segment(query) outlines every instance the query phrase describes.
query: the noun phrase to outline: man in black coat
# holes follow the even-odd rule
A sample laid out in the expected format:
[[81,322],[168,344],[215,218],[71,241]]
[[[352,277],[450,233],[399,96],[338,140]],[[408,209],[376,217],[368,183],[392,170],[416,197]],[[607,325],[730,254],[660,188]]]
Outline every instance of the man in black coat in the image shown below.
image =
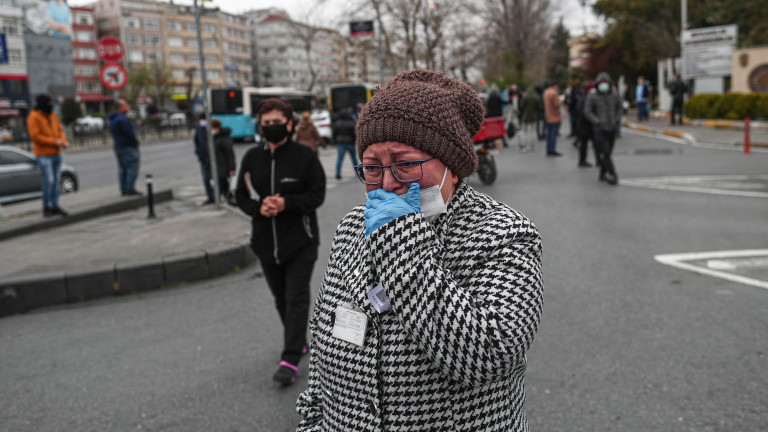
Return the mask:
[[274,297],[278,313],[284,326],[282,359],[273,379],[284,385],[292,384],[298,375],[298,364],[307,351],[306,340],[310,295],[309,284],[319,242],[316,209],[323,203],[325,195],[325,176],[321,165],[311,148],[291,140],[294,122],[292,106],[280,98],[270,98],[261,102],[258,111],[261,136],[265,138],[266,145],[250,149],[243,158],[237,184],[236,199],[238,207],[252,218],[251,246],[261,263],[267,282]]
[[669,92],[672,98],[671,117],[671,125],[676,125],[676,117],[678,120],[678,124],[682,126],[684,97],[688,90],[686,85],[680,78],[680,74],[675,74],[673,79],[668,85]]

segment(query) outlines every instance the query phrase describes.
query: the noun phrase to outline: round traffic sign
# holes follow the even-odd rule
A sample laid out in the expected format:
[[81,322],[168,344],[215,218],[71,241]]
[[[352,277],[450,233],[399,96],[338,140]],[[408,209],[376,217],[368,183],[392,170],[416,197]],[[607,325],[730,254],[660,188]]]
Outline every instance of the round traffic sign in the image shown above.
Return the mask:
[[123,57],[125,52],[123,44],[118,38],[107,36],[100,39],[97,45],[97,53],[99,57],[105,61],[110,62],[119,61]]
[[122,88],[127,84],[128,78],[127,70],[118,64],[108,64],[103,66],[100,73],[101,80],[104,86],[111,90],[118,90]]

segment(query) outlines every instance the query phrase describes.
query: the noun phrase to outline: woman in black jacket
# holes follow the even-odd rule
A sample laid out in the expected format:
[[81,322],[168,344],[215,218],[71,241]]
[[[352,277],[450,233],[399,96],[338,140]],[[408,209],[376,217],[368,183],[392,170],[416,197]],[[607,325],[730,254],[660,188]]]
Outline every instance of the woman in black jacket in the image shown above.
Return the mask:
[[278,97],[262,101],[258,111],[261,135],[266,139],[266,145],[250,149],[243,157],[236,192],[236,200],[240,209],[252,218],[251,244],[262,265],[265,277],[275,300],[278,313],[284,326],[284,347],[278,369],[272,378],[284,385],[292,384],[298,375],[298,363],[306,351],[306,334],[310,296],[309,284],[319,242],[316,209],[323,203],[325,194],[325,175],[318,159],[310,148],[290,140],[294,124],[292,106]]

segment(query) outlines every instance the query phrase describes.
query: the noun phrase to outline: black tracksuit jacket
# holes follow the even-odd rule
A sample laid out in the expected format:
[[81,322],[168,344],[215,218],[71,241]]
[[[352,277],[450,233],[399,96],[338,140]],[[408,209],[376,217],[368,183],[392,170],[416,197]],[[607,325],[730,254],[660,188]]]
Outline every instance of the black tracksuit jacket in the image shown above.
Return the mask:
[[[316,210],[324,201],[325,193],[325,177],[323,169],[318,159],[309,147],[296,143],[290,140],[272,151],[267,145],[252,148],[244,155],[239,172],[236,193],[237,206],[252,218],[252,230],[251,245],[256,255],[264,262],[280,264],[290,260],[304,247],[319,244],[319,235]],[[274,217],[268,218],[261,215],[260,208],[264,198],[278,193],[285,199],[285,210]],[[246,184],[246,174],[250,175],[250,182],[256,194],[249,192],[250,186]]]

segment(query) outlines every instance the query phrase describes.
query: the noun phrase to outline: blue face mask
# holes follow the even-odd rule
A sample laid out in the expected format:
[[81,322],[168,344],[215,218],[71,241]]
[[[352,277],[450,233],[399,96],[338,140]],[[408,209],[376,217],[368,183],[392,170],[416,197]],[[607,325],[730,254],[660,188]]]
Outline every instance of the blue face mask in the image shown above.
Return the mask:
[[596,87],[598,87],[598,91],[602,93],[607,93],[610,89],[610,85],[607,83],[601,83]]

